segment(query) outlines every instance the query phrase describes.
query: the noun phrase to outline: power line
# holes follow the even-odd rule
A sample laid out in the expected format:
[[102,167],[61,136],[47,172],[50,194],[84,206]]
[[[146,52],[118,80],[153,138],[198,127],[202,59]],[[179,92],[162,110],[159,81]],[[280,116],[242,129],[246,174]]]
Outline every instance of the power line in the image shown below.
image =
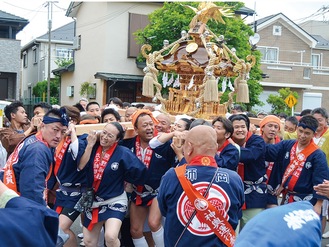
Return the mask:
[[[42,11],[40,11],[36,10],[32,12],[35,12],[33,16],[30,18],[29,19],[30,23],[37,15],[37,14],[41,12]],[[42,5],[37,8],[40,9],[44,7]]]
[[[8,2],[2,2],[4,3],[11,6],[16,8],[19,9],[24,10],[30,12],[42,13],[46,13],[49,11],[44,10],[40,10],[43,6],[41,5],[37,7],[35,8],[37,9],[30,9],[15,5]],[[55,6],[57,7],[63,11],[52,11],[58,13],[64,11],[62,10],[66,11],[64,8],[59,8],[61,7]]]
[[300,18],[294,21],[297,22],[297,21],[299,22],[303,22],[307,20],[312,18],[313,19],[319,16],[325,17],[323,16],[327,13],[329,13],[329,5],[327,6],[323,6],[314,13],[306,17]]
[[[25,10],[31,12],[47,12],[45,11],[39,11],[34,9],[30,9],[24,8],[20,6],[17,6],[13,4],[6,2],[2,2],[13,7],[15,7],[19,9]],[[41,6],[38,6],[37,9],[41,9],[39,8],[42,7],[42,4]]]
[[[115,11],[111,13],[105,15],[99,18],[92,21],[86,23],[82,23],[82,24],[78,26],[81,28],[87,28],[83,30],[86,31],[87,31],[98,27],[106,23],[111,21],[116,18],[125,13],[129,10],[141,5],[142,4],[137,4],[130,6],[127,8],[120,10]],[[88,26],[94,25],[92,24],[96,24],[97,25],[88,28]]]
[[54,2],[54,6],[61,10],[65,12],[68,10],[64,8],[59,6],[55,3]]

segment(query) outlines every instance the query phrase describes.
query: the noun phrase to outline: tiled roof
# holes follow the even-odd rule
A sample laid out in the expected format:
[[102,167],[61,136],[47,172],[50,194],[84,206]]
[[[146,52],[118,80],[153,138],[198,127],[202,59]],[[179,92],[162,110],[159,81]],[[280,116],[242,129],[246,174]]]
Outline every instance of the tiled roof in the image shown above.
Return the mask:
[[[55,41],[73,41],[74,39],[74,22],[71,22],[67,24],[56,29],[51,31],[51,40]],[[37,38],[38,39],[43,39],[48,40],[48,33],[45,34]]]
[[0,21],[4,20],[9,21],[16,21],[23,22],[27,22],[29,21],[25,19],[14,15],[8,13],[1,10],[0,11]]
[[239,14],[244,15],[251,16],[255,14],[255,11],[254,10],[244,6],[235,11],[235,14]]
[[98,72],[94,75],[96,79],[112,80],[119,81],[128,81],[137,82],[141,82],[143,81],[143,77],[142,75],[138,75],[120,74],[104,72]]
[[257,21],[257,25],[259,25],[269,20],[275,16],[281,14],[279,13],[277,14],[272,15],[259,19],[255,21]]
[[320,35],[312,35],[318,42],[316,46],[316,48],[322,48],[329,49],[329,41],[324,38]]
[[8,13],[1,10],[0,11],[0,24],[5,25],[9,25],[15,27],[16,27],[17,31],[18,32],[22,30],[29,22],[28,20],[14,15]]

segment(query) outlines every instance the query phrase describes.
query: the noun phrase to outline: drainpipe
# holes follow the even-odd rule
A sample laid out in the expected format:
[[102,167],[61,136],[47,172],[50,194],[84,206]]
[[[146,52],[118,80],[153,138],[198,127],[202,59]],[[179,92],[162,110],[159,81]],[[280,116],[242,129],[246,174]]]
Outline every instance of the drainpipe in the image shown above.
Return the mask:
[[[108,87],[108,94],[106,95],[111,95],[111,88],[116,84],[117,80],[112,80],[113,83],[111,83],[113,84]],[[106,103],[107,103],[107,102],[106,101]]]

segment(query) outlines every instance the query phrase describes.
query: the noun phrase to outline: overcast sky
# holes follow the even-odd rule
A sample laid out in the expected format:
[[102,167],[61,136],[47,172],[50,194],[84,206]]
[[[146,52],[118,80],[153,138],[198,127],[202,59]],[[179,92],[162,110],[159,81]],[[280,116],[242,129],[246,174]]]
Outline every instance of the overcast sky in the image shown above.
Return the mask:
[[[311,0],[244,0],[246,7],[253,9],[256,7],[257,19],[281,12],[298,24],[299,23],[306,18],[313,15],[312,19],[329,21],[329,1]],[[22,46],[35,38],[48,32],[48,10],[45,6],[46,1],[40,0],[0,0],[0,10],[4,11],[17,16],[27,19],[30,23],[17,35],[17,39],[22,39]],[[65,14],[70,2],[66,0],[59,0],[54,1],[53,10],[52,27],[55,29],[72,21],[72,18],[66,17]],[[251,22],[254,18],[249,17],[247,22]],[[328,7],[325,11],[321,8]]]

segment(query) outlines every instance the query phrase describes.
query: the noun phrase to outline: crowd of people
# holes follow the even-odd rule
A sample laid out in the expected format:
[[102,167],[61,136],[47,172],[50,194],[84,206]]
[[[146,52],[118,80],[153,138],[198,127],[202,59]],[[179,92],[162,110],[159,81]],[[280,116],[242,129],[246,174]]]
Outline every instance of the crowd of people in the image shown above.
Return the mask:
[[[304,110],[300,116],[273,115],[263,112],[252,114],[244,112],[241,106],[235,105],[227,116],[219,116],[213,120],[195,119],[189,116],[170,116],[151,107],[140,104],[134,106],[115,97],[102,107],[98,102],[81,99],[76,105],[52,106],[43,102],[33,106],[33,116],[29,119],[22,102],[13,102],[3,110],[10,125],[0,130],[0,139],[3,151],[0,160],[0,215],[6,215],[6,233],[18,226],[10,223],[10,218],[29,210],[37,212],[42,224],[31,223],[36,233],[44,236],[44,242],[35,243],[35,238],[21,237],[27,246],[56,246],[58,229],[68,236],[64,246],[78,246],[77,238],[71,228],[76,219],[82,223],[82,246],[116,246],[156,247],[187,246],[291,246],[293,242],[282,242],[277,232],[301,239],[310,246],[321,246],[321,237],[329,237],[325,230],[328,218],[329,176],[329,145],[328,112],[323,108]],[[76,131],[77,125],[105,123],[100,132],[90,127],[88,133],[78,135]],[[281,228],[276,231],[274,226],[264,234],[265,221],[277,221]],[[0,234],[2,242],[9,243],[11,234]],[[125,136],[127,126],[135,130],[135,136]],[[16,213],[12,212],[21,199],[26,208],[16,207]],[[24,228],[17,233],[24,235]]]

